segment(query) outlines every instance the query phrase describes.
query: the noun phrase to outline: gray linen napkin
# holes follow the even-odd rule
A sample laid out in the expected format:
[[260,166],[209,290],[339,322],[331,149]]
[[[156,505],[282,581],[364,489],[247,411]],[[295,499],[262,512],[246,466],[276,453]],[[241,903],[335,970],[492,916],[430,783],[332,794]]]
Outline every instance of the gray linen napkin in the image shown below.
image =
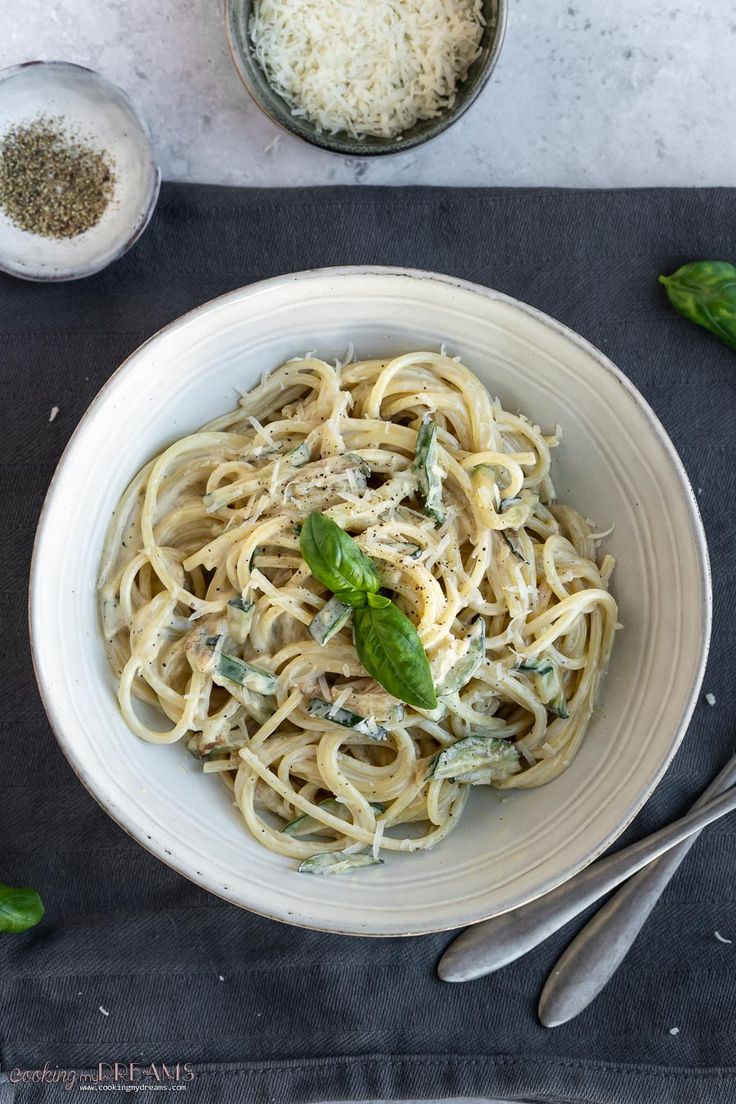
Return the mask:
[[[721,821],[698,843],[620,971],[598,1001],[574,1022],[549,1033],[534,1018],[539,987],[575,925],[497,975],[458,987],[436,981],[434,965],[451,935],[372,941],[301,931],[259,918],[216,899],[160,864],[113,823],[82,788],[56,746],[36,691],[27,645],[26,588],[33,534],[44,494],[64,445],[90,400],[124,357],[161,325],[219,293],[285,271],[349,263],[404,265],[453,273],[520,297],[573,326],[612,357],[649,399],[676,443],[697,491],[710,543],[715,589],[714,643],[704,689],[716,695],[716,707],[700,702],[684,745],[655,795],[625,836],[630,841],[680,814],[734,749],[736,737],[735,679],[736,353],[671,313],[655,277],[690,258],[736,256],[736,192],[729,190],[590,192],[357,188],[259,191],[167,185],[149,231],[126,257],[96,278],[59,286],[31,285],[0,276],[1,535],[0,881],[37,886],[48,907],[43,924],[24,935],[0,937],[0,1102],[70,1100],[78,1090],[49,1082],[56,1066],[71,1078],[102,1063],[189,1063],[196,1077],[185,1084],[188,1101],[285,1102],[492,1095],[562,1104],[729,1104],[735,1100],[736,916],[733,887],[736,820]],[[44,1070],[47,1084],[12,1086],[21,1070]]]

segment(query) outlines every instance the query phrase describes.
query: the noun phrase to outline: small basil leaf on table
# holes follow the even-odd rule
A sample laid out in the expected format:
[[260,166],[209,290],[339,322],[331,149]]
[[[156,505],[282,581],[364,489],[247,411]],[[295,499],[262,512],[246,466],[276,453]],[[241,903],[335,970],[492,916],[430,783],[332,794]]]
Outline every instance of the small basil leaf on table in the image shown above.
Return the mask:
[[415,627],[399,608],[382,595],[369,594],[366,607],[354,611],[355,645],[359,659],[369,674],[394,697],[418,708],[433,709],[437,703],[429,664]]
[[0,932],[22,932],[36,925],[44,915],[44,907],[40,897],[35,890],[28,888],[16,888],[0,883]]
[[300,551],[314,577],[346,604],[353,606],[364,604],[363,593],[376,592],[380,589],[380,580],[374,564],[361,550],[354,540],[333,521],[317,510],[307,517],[300,535]]
[[694,261],[683,266],[669,276],[660,275],[659,279],[666,289],[670,302],[679,314],[707,329],[731,347],[736,349],[736,266],[724,261]]

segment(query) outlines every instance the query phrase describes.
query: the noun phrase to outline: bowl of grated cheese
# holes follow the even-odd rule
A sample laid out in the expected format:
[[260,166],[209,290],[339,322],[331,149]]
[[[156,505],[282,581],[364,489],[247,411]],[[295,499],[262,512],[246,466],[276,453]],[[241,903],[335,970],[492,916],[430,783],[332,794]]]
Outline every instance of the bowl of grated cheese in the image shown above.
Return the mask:
[[375,0],[369,5],[363,0],[225,0],[225,21],[232,58],[243,84],[259,107],[282,128],[322,149],[353,156],[369,156],[400,152],[422,144],[445,130],[469,108],[490,78],[502,46],[506,21],[506,0]]

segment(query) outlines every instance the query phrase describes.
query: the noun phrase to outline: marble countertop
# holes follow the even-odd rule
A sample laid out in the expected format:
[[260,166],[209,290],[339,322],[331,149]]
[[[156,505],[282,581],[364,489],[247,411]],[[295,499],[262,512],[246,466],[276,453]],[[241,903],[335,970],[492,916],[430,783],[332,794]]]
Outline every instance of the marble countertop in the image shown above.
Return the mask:
[[165,178],[253,186],[344,184],[535,185],[586,187],[677,185],[736,185],[736,147],[730,125],[736,113],[736,8],[732,0],[664,0],[659,5],[636,0],[510,0],[507,38],[491,82],[473,108],[448,132],[417,150],[378,159],[344,158],[315,149],[277,129],[250,100],[230,63],[219,0],[2,0],[3,32],[0,42],[0,67],[35,58],[74,60],[100,70],[124,87],[141,107],[153,130]]

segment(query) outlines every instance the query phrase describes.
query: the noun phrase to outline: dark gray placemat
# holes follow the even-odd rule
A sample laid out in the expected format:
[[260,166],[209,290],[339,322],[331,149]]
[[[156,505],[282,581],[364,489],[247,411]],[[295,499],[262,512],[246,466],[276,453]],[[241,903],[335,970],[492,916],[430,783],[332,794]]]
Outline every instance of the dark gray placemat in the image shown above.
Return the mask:
[[[408,265],[456,274],[518,296],[566,322],[607,352],[643,391],[672,436],[696,488],[709,538],[715,586],[714,642],[704,689],[718,697],[715,709],[700,701],[682,751],[626,838],[645,834],[682,811],[734,749],[736,632],[735,507],[736,354],[672,314],[656,282],[656,275],[696,256],[736,258],[736,192],[729,190],[616,192],[348,189],[253,191],[168,185],[149,231],[128,256],[97,278],[60,286],[30,285],[0,276],[1,536],[0,881],[35,885],[44,895],[48,915],[37,929],[20,936],[0,936],[0,1067],[84,1069],[123,1060],[190,1063],[196,1069],[188,1100],[301,1102],[325,1099],[470,1095],[595,1104],[718,1104],[736,1100],[736,913],[732,891],[736,846],[733,820],[721,822],[697,845],[624,965],[599,1000],[572,1024],[545,1032],[534,1018],[540,984],[574,928],[496,975],[461,987],[439,984],[432,969],[449,936],[371,942],[292,929],[245,913],[209,895],[163,866],[125,835],[83,790],[55,744],[37,695],[27,647],[26,587],[33,534],[46,487],[66,441],[93,395],[123,358],[162,324],[221,292],[284,271],[348,263]],[[66,1088],[17,1088],[14,1102],[71,1099]],[[14,1099],[8,1080],[0,1089],[2,1104]]]

